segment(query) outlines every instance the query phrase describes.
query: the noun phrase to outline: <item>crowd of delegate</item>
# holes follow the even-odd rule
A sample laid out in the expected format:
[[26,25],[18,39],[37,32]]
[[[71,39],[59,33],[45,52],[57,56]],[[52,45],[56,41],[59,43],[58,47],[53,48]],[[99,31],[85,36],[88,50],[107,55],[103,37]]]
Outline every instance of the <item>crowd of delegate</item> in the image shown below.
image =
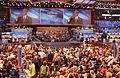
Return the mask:
[[34,46],[30,44],[27,47],[24,43],[22,46],[22,66],[19,67],[18,64],[18,55],[17,53],[19,44],[0,44],[0,78],[120,78],[120,65],[119,60],[115,60],[115,59],[113,56],[113,51],[110,45],[94,46],[96,45],[88,44],[84,45],[82,44],[75,46],[65,47],[61,47],[57,48],[49,46],[45,46],[41,44],[37,45],[35,44]]
[[43,32],[39,32],[37,35],[37,38],[41,40],[41,41],[48,42],[65,42],[69,40],[71,38],[69,32],[67,31],[62,32],[64,31],[53,31],[55,32],[51,31],[41,31]]

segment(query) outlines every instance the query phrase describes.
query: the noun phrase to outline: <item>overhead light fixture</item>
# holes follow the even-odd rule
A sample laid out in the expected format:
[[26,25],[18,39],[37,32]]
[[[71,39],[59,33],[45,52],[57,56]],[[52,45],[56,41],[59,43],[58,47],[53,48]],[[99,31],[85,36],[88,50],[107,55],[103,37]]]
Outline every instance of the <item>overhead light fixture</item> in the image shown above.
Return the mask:
[[120,16],[120,14],[102,14],[102,16]]
[[120,16],[120,14],[112,14],[112,16]]

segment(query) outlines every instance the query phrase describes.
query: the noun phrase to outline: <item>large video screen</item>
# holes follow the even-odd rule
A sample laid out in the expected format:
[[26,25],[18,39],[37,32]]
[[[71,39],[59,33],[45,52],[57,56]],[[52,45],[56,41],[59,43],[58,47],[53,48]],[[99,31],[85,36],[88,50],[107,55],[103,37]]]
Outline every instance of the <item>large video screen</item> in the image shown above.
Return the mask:
[[11,8],[11,12],[10,15],[11,13],[10,23],[15,24],[40,24],[40,9],[38,8],[24,8],[26,9],[22,8],[13,8],[12,10]]
[[47,24],[55,25],[59,24],[60,25],[91,25],[91,10],[75,9],[77,10],[65,9],[58,9],[42,8],[12,8],[10,11],[10,23],[13,24],[38,24],[49,25]]
[[41,24],[63,24],[63,10],[59,9],[41,9],[41,16],[40,14],[41,18]]
[[10,34],[10,38],[27,38],[27,34],[25,32],[21,32],[15,33],[17,32],[13,32]]
[[64,24],[81,24],[86,25],[87,23],[87,25],[91,24],[91,11],[89,10],[64,10]]
[[27,32],[29,32],[25,29],[13,29],[11,33],[10,34],[10,38],[27,38]]

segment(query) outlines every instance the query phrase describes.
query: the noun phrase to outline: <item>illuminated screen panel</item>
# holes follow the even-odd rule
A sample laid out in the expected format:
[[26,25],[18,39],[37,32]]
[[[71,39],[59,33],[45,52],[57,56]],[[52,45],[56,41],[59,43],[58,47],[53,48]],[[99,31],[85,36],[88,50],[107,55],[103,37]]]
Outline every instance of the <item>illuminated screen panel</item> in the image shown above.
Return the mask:
[[5,23],[5,18],[0,18],[0,27],[4,25]]
[[[11,14],[10,23],[15,24],[40,24],[40,9],[38,8],[24,8],[26,9],[22,8],[12,8],[11,10]],[[26,17],[23,17],[23,10],[27,9],[25,10],[27,10],[27,14]],[[25,19],[25,20],[24,21],[24,19]]]
[[96,38],[96,34],[92,33],[83,33],[82,36],[86,38],[90,38],[91,37]]
[[[10,14],[10,23],[13,24],[36,24],[49,25],[47,24],[55,25],[59,24],[60,25],[79,25],[77,24],[82,25],[91,25],[91,10],[86,10],[80,9],[82,10],[78,9],[80,10],[76,9],[78,10],[68,9],[58,9],[42,8],[24,8],[26,9],[22,8],[13,8],[9,11],[11,11]],[[27,12],[28,13],[24,13],[23,10],[26,10]],[[26,14],[28,15],[25,15]],[[27,17],[24,17],[25,16]],[[25,18],[27,19],[24,19]]]
[[90,25],[91,25],[91,10],[64,10],[64,24],[80,24],[87,25],[85,24]]
[[63,10],[59,9],[41,9],[41,24],[63,24]]
[[16,30],[12,30],[12,32],[10,34],[10,38],[27,38],[27,30],[23,29],[14,29]]
[[27,38],[27,34],[25,32],[21,32],[15,33],[17,32],[13,32],[10,34],[10,38]]

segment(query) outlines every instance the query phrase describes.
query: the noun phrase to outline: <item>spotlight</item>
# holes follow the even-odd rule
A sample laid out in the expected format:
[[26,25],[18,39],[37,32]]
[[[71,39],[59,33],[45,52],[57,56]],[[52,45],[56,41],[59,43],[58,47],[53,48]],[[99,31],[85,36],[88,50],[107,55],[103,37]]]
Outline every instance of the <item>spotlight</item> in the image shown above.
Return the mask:
[[46,2],[45,4],[47,5],[49,3]]
[[16,6],[21,6],[19,4]]
[[22,6],[22,3],[20,3],[20,6]]
[[50,7],[50,5],[47,6]]
[[45,8],[45,5],[44,6]]
[[53,5],[52,6],[53,8]]
[[88,5],[87,8],[90,8]]
[[26,6],[26,3],[23,3],[24,6]]
[[62,2],[59,3],[62,4]]
[[60,2],[57,2],[57,5],[60,5]]

